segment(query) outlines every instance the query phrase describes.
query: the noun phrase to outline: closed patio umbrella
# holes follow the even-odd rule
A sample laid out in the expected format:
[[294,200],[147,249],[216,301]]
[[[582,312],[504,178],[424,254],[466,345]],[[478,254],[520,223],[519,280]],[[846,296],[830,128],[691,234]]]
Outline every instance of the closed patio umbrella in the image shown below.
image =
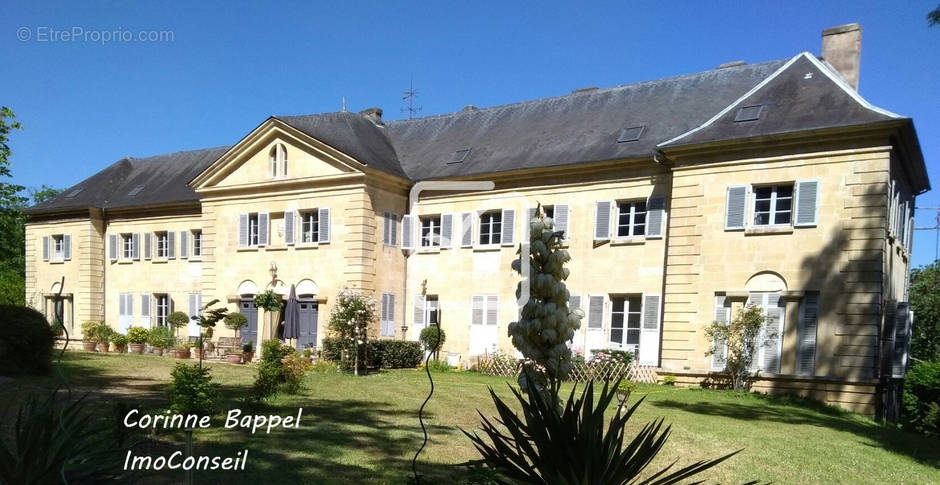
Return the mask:
[[285,309],[283,339],[295,339],[299,338],[300,328],[300,319],[299,304],[297,300],[295,286],[292,284]]

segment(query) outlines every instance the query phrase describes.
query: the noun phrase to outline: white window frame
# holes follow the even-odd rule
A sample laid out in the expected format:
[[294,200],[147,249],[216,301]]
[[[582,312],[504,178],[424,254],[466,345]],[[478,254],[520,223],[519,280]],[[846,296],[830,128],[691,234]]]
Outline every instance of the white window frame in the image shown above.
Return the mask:
[[155,242],[154,246],[156,259],[169,259],[169,235],[167,231],[161,232],[154,232],[154,236]]
[[269,153],[270,173],[269,171],[270,178],[282,178],[287,176],[287,165],[288,159],[286,146],[282,143],[277,143],[270,149]]
[[320,230],[319,209],[312,209],[308,210],[299,211],[298,216],[300,220],[300,244],[307,245],[313,245],[318,244]]
[[[636,358],[638,358],[641,339],[643,312],[643,294],[615,294],[608,297],[609,309],[607,317],[608,327],[608,342],[611,344],[619,344],[620,348],[624,350],[630,350],[634,352]],[[614,342],[612,338],[613,326],[613,322],[615,313],[623,314],[622,326],[619,330],[623,331],[619,342]],[[623,312],[614,312],[615,302],[621,299],[624,301]],[[635,332],[636,338],[636,344],[629,343],[629,331]],[[636,321],[635,328],[630,325],[630,316],[636,316]],[[635,307],[630,303],[635,303]]]
[[57,261],[63,261],[65,257],[65,237],[61,234],[56,235],[52,235],[50,238],[52,248],[51,249],[50,259]]
[[[482,212],[478,215],[476,224],[478,231],[476,240],[479,246],[488,247],[495,247],[500,246],[502,242],[503,226],[503,211],[500,209],[496,209]],[[490,242],[483,243],[484,229],[484,224],[486,224],[488,229],[486,234]],[[489,222],[484,223],[484,217],[489,217]],[[494,216],[499,218],[498,222],[492,221]],[[494,227],[498,224],[498,231],[494,231]]]
[[119,235],[121,242],[121,248],[120,259],[127,261],[132,260],[134,252],[133,238],[133,234],[127,233],[123,233]]
[[[442,245],[441,243],[442,227],[442,219],[441,215],[428,215],[419,217],[420,225],[419,229],[420,245],[419,247],[423,249],[440,249]],[[428,236],[425,235],[425,226],[427,222]]]
[[203,248],[202,239],[202,230],[191,230],[192,250],[190,259],[198,259],[202,257]]
[[[643,199],[635,200],[621,200],[615,202],[616,212],[616,218],[613,222],[614,229],[613,236],[618,239],[642,238],[646,236],[647,200]],[[628,223],[625,225],[620,224],[621,216],[628,215]],[[627,227],[627,235],[620,235],[620,227]],[[641,215],[643,216],[643,222],[637,222],[637,218]],[[637,210],[639,203],[644,207],[642,211]],[[643,234],[636,234],[637,227],[641,230]],[[625,213],[623,205],[627,205],[629,210]]]
[[[777,194],[779,188],[789,186],[786,182],[785,183],[769,184],[751,185],[751,189],[749,209],[750,209],[750,223],[751,227],[790,227],[793,225],[795,212],[795,197],[796,187],[795,183],[789,183],[790,195],[787,197],[779,197]],[[769,200],[769,211],[757,211],[757,205],[758,201],[757,194],[757,189],[771,188],[771,197]],[[790,208],[787,210],[777,210],[777,201],[784,199],[790,199]],[[777,214],[789,213],[789,221],[785,223],[776,223]],[[758,213],[764,214],[768,215],[768,224],[758,224],[757,219]]]
[[170,306],[171,308],[170,298],[168,294],[154,294],[153,296],[155,303],[155,308],[154,323],[159,326],[167,326],[167,318],[171,311]]

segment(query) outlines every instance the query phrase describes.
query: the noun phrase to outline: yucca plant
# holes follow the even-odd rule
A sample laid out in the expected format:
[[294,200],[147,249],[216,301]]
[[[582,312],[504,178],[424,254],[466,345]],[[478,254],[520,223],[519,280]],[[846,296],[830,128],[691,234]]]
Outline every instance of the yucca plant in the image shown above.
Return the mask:
[[[589,382],[577,398],[574,387],[562,409],[544,398],[544,393],[536,392],[523,393],[509,386],[522,408],[521,418],[490,389],[499,417],[491,421],[480,412],[483,421],[481,428],[490,441],[460,429],[471,440],[482,456],[484,461],[498,476],[497,483],[605,485],[640,484],[658,485],[678,483],[720,463],[739,452],[734,452],[716,459],[700,461],[682,468],[674,469],[675,462],[660,470],[644,474],[647,467],[662,449],[670,433],[670,426],[665,426],[662,419],[646,424],[632,440],[626,441],[625,427],[643,399],[638,401],[624,413],[620,406],[605,428],[605,411],[614,400],[619,381],[610,387],[606,382],[595,403],[593,382]],[[524,378],[531,380],[527,371]]]

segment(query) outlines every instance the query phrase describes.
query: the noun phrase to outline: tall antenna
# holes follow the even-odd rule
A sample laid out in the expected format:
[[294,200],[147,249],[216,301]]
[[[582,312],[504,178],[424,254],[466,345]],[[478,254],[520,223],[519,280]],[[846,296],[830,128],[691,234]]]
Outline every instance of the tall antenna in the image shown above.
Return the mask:
[[342,104],[341,111],[343,112],[347,112],[347,109],[345,97],[344,95],[342,98]]
[[915,207],[915,209],[926,210],[933,210],[937,211],[936,217],[936,221],[935,226],[929,227],[915,227],[915,230],[932,230],[936,231],[935,252],[935,260],[940,259],[940,207]]
[[418,94],[414,89],[413,82],[413,76],[410,81],[410,85],[408,90],[403,93],[402,100],[407,102],[407,107],[400,108],[402,113],[408,113],[408,118],[412,119],[416,113],[422,110],[422,107],[414,105],[414,101]]

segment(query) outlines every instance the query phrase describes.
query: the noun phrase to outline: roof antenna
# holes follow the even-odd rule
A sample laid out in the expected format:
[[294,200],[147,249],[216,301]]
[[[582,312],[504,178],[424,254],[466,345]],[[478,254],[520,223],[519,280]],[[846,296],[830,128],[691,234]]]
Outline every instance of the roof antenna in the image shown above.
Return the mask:
[[347,107],[345,97],[344,95],[342,98],[342,104],[341,111],[343,112],[347,112]]
[[408,113],[408,119],[412,119],[416,113],[422,110],[422,107],[418,106],[414,106],[414,101],[418,93],[414,90],[413,83],[413,75],[410,81],[410,85],[409,89],[403,93],[402,100],[407,102],[408,106],[401,108],[401,113]]

